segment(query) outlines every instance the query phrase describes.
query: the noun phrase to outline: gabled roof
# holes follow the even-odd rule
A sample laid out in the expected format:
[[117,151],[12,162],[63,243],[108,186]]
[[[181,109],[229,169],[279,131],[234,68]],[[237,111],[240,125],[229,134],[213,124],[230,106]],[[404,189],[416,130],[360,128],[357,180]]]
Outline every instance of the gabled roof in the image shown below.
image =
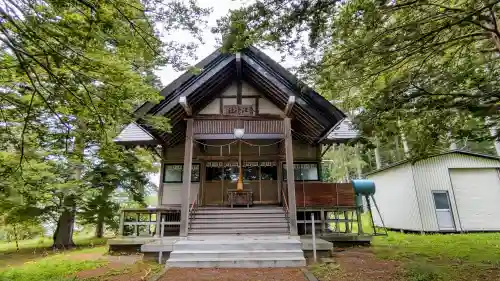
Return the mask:
[[134,122],[132,122],[126,126],[114,140],[114,142],[121,143],[134,143],[153,144],[157,144],[158,142],[149,132]]
[[335,127],[328,135],[327,137],[327,141],[338,143],[348,142],[349,141],[358,138],[360,135],[359,131],[355,128],[350,120],[346,118],[342,120],[340,124]]
[[[296,96],[296,103],[292,110],[292,128],[294,132],[294,137],[312,143],[326,139],[331,130],[345,118],[345,114],[309,87],[302,83],[292,74],[257,48],[249,47],[241,52],[241,56],[237,59],[236,54],[223,53],[216,51],[196,65],[196,68],[201,69],[201,73],[186,72],[159,93],[165,98],[157,104],[147,102],[135,111],[138,124],[160,140],[168,144],[175,144],[181,141],[185,136],[185,124],[184,120],[187,116],[179,102],[179,97],[185,96],[194,113],[198,112],[215,99],[218,95],[236,79],[242,79],[257,89],[268,99],[280,108],[284,109],[290,96]],[[157,131],[147,126],[141,118],[147,115],[159,115],[169,117],[172,128],[171,133]]]
[[403,160],[382,168],[366,173],[365,176],[371,175],[386,170],[405,164],[411,161],[415,162],[414,163],[425,160],[430,158],[435,157],[441,156],[449,154],[460,154],[469,156],[485,158],[495,160],[500,160],[498,156],[491,155],[462,150],[448,150],[450,151],[445,151],[440,153],[431,155],[424,158],[416,159],[409,159]]

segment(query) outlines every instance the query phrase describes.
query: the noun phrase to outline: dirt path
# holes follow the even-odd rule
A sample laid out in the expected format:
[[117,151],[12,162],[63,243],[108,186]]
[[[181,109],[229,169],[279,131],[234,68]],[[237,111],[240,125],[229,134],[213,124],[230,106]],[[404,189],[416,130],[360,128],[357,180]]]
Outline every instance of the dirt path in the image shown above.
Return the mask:
[[335,253],[333,259],[334,263],[312,266],[311,270],[317,278],[323,281],[397,281],[406,280],[402,274],[401,265],[399,262],[386,260],[377,259],[370,249],[362,248],[357,249],[355,248],[340,252]]
[[307,281],[304,276],[304,274],[301,269],[295,268],[267,268],[245,269],[188,269],[171,268],[167,272],[159,281]]

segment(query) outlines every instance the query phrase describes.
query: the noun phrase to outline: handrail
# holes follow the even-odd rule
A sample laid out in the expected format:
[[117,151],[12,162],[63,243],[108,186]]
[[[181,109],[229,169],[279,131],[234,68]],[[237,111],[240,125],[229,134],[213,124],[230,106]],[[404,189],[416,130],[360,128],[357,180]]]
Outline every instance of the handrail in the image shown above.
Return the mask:
[[197,200],[198,194],[196,194],[195,198],[193,200],[189,209],[188,218],[188,233],[189,231],[190,226],[191,228],[192,221],[194,218],[195,213],[198,206],[197,204]]
[[282,191],[282,195],[284,202],[284,206],[283,206],[285,211],[288,213],[288,208],[287,199],[283,190]]
[[284,189],[281,190],[282,196],[284,201],[283,208],[285,212],[285,218],[287,221],[288,234],[289,232],[290,234],[290,226],[289,213],[289,209],[286,196],[285,195]]
[[191,206],[190,204],[189,214],[190,212],[190,215],[193,210],[195,206],[197,199],[195,196],[194,201],[193,199]]

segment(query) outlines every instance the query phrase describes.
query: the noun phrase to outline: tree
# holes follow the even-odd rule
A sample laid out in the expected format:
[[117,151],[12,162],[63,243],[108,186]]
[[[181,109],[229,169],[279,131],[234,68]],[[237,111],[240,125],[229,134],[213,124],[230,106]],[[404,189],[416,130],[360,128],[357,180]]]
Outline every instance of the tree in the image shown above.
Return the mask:
[[391,139],[405,134],[413,156],[431,153],[447,147],[452,140],[468,139],[481,141],[488,138],[488,128],[498,124],[499,81],[500,29],[498,25],[499,1],[469,1],[449,2],[438,0],[425,0],[385,1],[361,0],[342,2],[319,0],[291,0],[283,1],[263,0],[234,12],[221,20],[217,31],[224,35],[226,49],[237,48],[256,42],[292,52],[307,57],[301,71],[309,76],[321,93],[330,99],[341,102],[342,109],[358,112],[356,122],[367,138]]
[[92,224],[96,226],[96,237],[103,237],[106,224],[116,230],[118,227],[117,215],[120,208],[120,202],[115,199],[117,192],[121,193],[125,192],[131,200],[145,206],[145,196],[151,184],[147,176],[150,172],[155,172],[156,168],[152,165],[153,161],[147,151],[142,150],[128,150],[111,145],[100,148],[100,159],[95,159],[95,163],[91,170],[84,176],[84,180],[91,187],[87,190],[80,208],[79,214],[85,224]]
[[[66,1],[52,0],[40,2],[24,0],[6,0],[0,8],[0,75],[2,83],[0,104],[2,124],[1,144],[20,159],[10,169],[21,173],[19,179],[23,180],[24,162],[51,159],[58,181],[57,190],[51,190],[62,200],[57,210],[51,209],[59,214],[54,239],[54,247],[73,247],[72,234],[79,197],[85,190],[82,178],[89,163],[89,152],[92,148],[110,142],[121,126],[130,120],[134,107],[142,102],[159,100],[157,80],[152,73],[157,66],[168,63],[178,66],[183,64],[182,55],[192,54],[193,44],[186,45],[173,42],[161,42],[154,24],[161,20],[165,32],[181,29],[190,30],[195,36],[199,32],[198,25],[203,23],[203,17],[210,11],[198,8],[195,1],[184,2],[174,1],[163,4],[159,1],[120,0],[112,1]],[[38,156],[42,152],[46,154],[44,159]]]

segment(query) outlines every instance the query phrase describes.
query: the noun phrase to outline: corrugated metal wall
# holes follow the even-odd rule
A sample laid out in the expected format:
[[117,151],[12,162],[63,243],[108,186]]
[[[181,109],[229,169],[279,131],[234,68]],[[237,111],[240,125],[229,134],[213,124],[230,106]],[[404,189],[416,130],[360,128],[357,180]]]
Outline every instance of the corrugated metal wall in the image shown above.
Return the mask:
[[[420,231],[422,227],[420,219],[419,210],[414,184],[412,171],[412,167],[410,163],[406,163],[368,176],[368,178],[374,181],[376,185],[376,191],[374,196],[379,208],[386,227],[398,229],[402,229]],[[374,210],[374,221],[377,226],[382,226],[379,216]]]
[[450,177],[449,173],[449,169],[456,168],[495,168],[500,167],[500,162],[497,160],[454,153],[429,158],[415,163],[413,167],[415,181],[423,223],[424,231],[438,231],[438,226],[433,196],[432,193],[433,190],[448,191],[456,226],[458,226],[458,218],[460,210],[458,205],[455,201]]

